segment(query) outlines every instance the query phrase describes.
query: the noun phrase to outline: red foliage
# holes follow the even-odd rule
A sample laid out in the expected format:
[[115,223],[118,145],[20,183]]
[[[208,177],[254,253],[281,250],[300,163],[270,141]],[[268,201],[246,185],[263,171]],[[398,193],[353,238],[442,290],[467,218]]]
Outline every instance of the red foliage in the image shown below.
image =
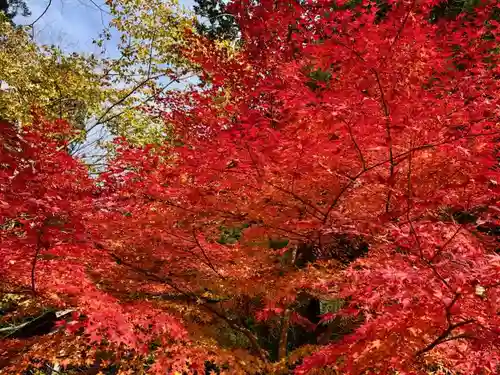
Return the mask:
[[[178,151],[182,159],[178,167],[190,174],[189,188],[195,187],[200,211],[220,210],[256,223],[270,235],[281,233],[292,239],[313,238],[325,232],[358,234],[370,239],[370,255],[353,263],[345,270],[319,281],[317,287],[350,298],[352,307],[363,313],[365,323],[353,334],[306,359],[297,372],[334,364],[352,374],[375,368],[382,370],[416,371],[414,364],[424,355],[430,355],[467,374],[486,369],[496,372],[499,359],[499,257],[488,239],[474,234],[474,225],[442,219],[444,210],[474,211],[482,222],[498,218],[498,171],[494,153],[499,132],[498,57],[494,49],[499,39],[496,23],[488,21],[495,4],[485,4],[473,16],[431,25],[426,17],[433,2],[395,1],[386,19],[376,23],[374,9],[366,9],[359,14],[349,10],[326,13],[321,2],[290,6],[287,2],[251,4],[246,2],[233,3],[246,45],[236,61],[214,63],[213,52],[200,51],[208,57],[197,59],[212,80],[210,88],[178,95],[165,101],[175,108],[165,117],[182,131],[182,140],[190,146]],[[273,298],[303,287],[307,274],[293,279],[286,290],[267,289]],[[312,87],[310,70],[328,73],[328,78]],[[220,93],[230,90],[230,105],[220,105]],[[485,360],[470,361],[477,356]]]
[[[124,304],[101,284],[98,274],[111,272],[116,263],[109,254],[95,247],[92,226],[94,219],[96,188],[84,165],[67,154],[66,149],[71,130],[65,122],[49,123],[39,120],[21,132],[3,121],[0,125],[0,164],[0,216],[1,220],[0,267],[2,293],[31,294],[36,299],[20,314],[37,313],[37,307],[72,308],[83,314],[82,319],[76,319],[66,325],[70,332],[77,332],[81,327],[85,328],[85,341],[97,345],[105,338],[115,345],[124,345],[141,353],[147,350],[147,344],[154,338],[159,336],[167,342],[186,339],[185,331],[178,321],[145,302]],[[20,352],[19,345],[23,346],[23,340],[5,340],[0,352],[3,356],[9,353],[21,357],[24,361],[12,361],[10,369],[12,373],[24,367],[34,358],[51,359],[60,348],[44,347],[43,342],[36,345],[24,342],[25,350]]]
[[[243,310],[241,299],[259,297],[264,305],[260,311],[246,309],[261,320],[280,318],[284,311],[293,310],[300,291],[348,301],[343,311],[324,315],[322,322],[338,316],[357,315],[361,322],[354,332],[319,349],[294,370],[298,375],[327,366],[349,374],[378,373],[425,373],[423,362],[437,362],[462,373],[497,373],[500,360],[500,258],[490,237],[477,231],[478,224],[498,224],[500,177],[495,152],[500,132],[499,115],[498,24],[490,20],[496,2],[484,3],[473,15],[432,24],[428,20],[429,10],[437,1],[400,1],[390,1],[392,8],[380,21],[367,0],[354,10],[327,11],[328,2],[235,2],[230,6],[241,27],[244,44],[236,57],[228,57],[211,42],[193,34],[186,56],[199,64],[205,84],[163,98],[165,121],[174,126],[182,146],[133,147],[118,141],[116,157],[95,188],[81,166],[35,130],[26,132],[33,138],[20,154],[4,148],[0,206],[2,216],[35,223],[23,226],[28,242],[13,229],[3,229],[0,249],[8,282],[29,286],[33,259],[43,241],[43,249],[63,259],[37,263],[35,292],[55,293],[89,316],[87,330],[95,342],[103,337],[139,352],[157,336],[162,338],[152,371],[200,368],[206,358],[229,364],[230,373],[249,372],[237,351],[229,353],[213,340],[215,321],[247,338],[249,350],[259,359],[252,362],[253,370],[268,368],[268,359],[255,333],[230,312]],[[329,262],[303,268],[277,266],[277,251],[268,248],[269,238],[288,238],[290,250],[304,243],[324,244],[323,239],[333,235],[362,236],[369,244],[368,254],[349,263]],[[239,227],[247,226],[234,244],[217,243],[222,227]],[[72,233],[57,228],[45,241],[46,219],[54,216],[64,217]],[[28,156],[42,168],[13,177]],[[289,323],[311,327],[308,319],[293,311]],[[217,304],[201,291],[205,288],[217,294]],[[174,294],[183,302],[165,303],[166,295]],[[461,220],[458,212],[468,213],[474,220]],[[22,142],[9,130],[7,138]]]
[[[63,288],[68,281],[69,273],[65,277],[61,270],[36,263],[39,256],[58,258],[70,253],[74,257],[84,257],[85,248],[80,244],[85,243],[84,213],[91,203],[92,182],[88,177],[84,166],[69,156],[64,150],[65,146],[64,137],[69,134],[69,128],[64,122],[48,123],[39,120],[26,131],[18,132],[13,125],[4,122],[0,124],[1,147],[0,192],[0,214],[2,225],[0,253],[2,260],[0,271],[4,276],[2,282],[31,287],[33,294],[47,287],[45,282],[39,284],[34,280],[38,277],[52,279],[51,283],[60,281]],[[55,278],[53,272],[61,272]],[[64,272],[72,272],[69,267]]]

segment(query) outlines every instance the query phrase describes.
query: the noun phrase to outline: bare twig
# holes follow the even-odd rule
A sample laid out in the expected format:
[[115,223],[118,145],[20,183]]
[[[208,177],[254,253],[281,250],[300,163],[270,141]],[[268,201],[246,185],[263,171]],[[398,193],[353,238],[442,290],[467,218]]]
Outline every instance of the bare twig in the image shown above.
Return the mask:
[[[374,74],[380,94],[381,102],[382,109],[385,120],[386,126],[386,135],[388,143],[389,153],[389,160],[390,164],[389,167],[390,179],[392,179],[394,174],[395,164],[393,154],[393,148],[391,130],[390,122],[389,117],[390,114],[388,104],[385,98],[384,92],[378,72],[373,68],[369,69]],[[390,202],[392,195],[392,189],[389,189],[387,196],[385,210],[387,214],[390,208]]]
[[390,53],[395,45],[399,39],[413,9],[416,2],[416,0],[413,0],[410,6],[408,11],[405,16],[405,17],[394,38],[389,47],[389,49],[385,55],[384,59],[382,63],[385,62],[390,55]]
[[[287,189],[283,188],[268,181],[264,180],[264,182],[268,184],[278,190],[291,196],[296,200],[300,202],[306,206],[312,208],[313,210],[312,215],[318,219],[323,219],[325,214],[318,208],[313,204],[300,197],[300,196],[293,192]],[[322,216],[318,216],[318,214],[320,215]]]
[[343,195],[365,171],[369,170],[370,169],[365,169],[359,173],[350,181],[342,188],[333,200],[324,216],[323,223],[326,223],[331,212],[335,206],[336,206],[340,199]]
[[29,27],[32,29],[32,38],[34,38],[34,26],[46,13],[50,7],[52,3],[52,0],[49,0],[44,10],[43,11],[31,24],[27,25]]
[[[90,131],[97,126],[103,123],[110,121],[116,117],[120,116],[123,112],[114,115],[108,118],[106,118],[109,112],[113,110],[117,106],[118,106],[131,96],[139,89],[144,86],[154,78],[160,78],[165,74],[154,77],[148,77],[142,81],[136,84],[130,91],[117,101],[109,107],[107,109],[97,120],[87,131]],[[177,80],[173,79],[167,84],[170,85]]]
[[[412,175],[412,152],[410,152],[408,159],[407,187],[408,193],[408,198],[407,203],[408,205],[406,214],[408,222],[410,226],[410,230],[414,238],[418,248],[421,258],[425,258],[421,247],[420,240],[412,222],[410,215],[412,207],[412,185],[411,181]],[[413,149],[412,145],[410,145],[410,149]],[[387,206],[386,211],[387,213]]]
[[451,310],[462,294],[455,292],[454,296],[451,302],[445,307],[446,319],[447,319],[448,325],[452,325],[451,320],[452,317]]
[[102,12],[107,14],[110,15],[111,15],[111,13],[105,9],[100,5],[98,4],[93,0],[89,0],[92,4]]
[[295,179],[297,174],[298,168],[302,158],[303,152],[300,152],[300,153],[297,159],[296,165],[294,171],[292,175],[291,190],[292,193],[294,193],[295,187]]
[[[307,201],[292,191],[281,187],[270,182],[264,179],[264,177],[255,159],[254,158],[249,146],[248,143],[244,143],[246,148],[255,170],[256,170],[257,174],[264,182],[278,190],[291,196],[296,200],[300,202],[306,206],[314,210],[311,214],[318,219],[322,219],[324,217],[324,213],[321,210],[311,203]],[[318,218],[317,214],[321,215]]]

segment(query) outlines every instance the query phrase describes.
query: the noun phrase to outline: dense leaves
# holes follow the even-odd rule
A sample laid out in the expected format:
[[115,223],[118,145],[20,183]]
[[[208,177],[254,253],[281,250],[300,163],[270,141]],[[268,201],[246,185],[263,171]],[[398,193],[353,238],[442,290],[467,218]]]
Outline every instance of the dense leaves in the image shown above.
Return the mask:
[[[97,180],[88,179],[82,166],[64,152],[64,125],[38,122],[21,136],[5,124],[2,182],[2,269],[9,292],[28,290],[45,304],[74,308],[76,313],[59,340],[46,337],[22,354],[25,361],[9,363],[11,369],[21,368],[32,357],[59,362],[56,350],[42,353],[50,342],[57,349],[83,344],[95,358],[105,353],[122,353],[122,360],[108,359],[122,370],[165,372],[276,373],[419,374],[440,366],[465,374],[497,373],[500,362],[500,258],[494,230],[499,224],[499,171],[496,156],[499,133],[498,28],[496,2],[482,3],[474,12],[430,23],[430,15],[439,1],[391,1],[384,17],[371,1],[332,5],[328,2],[232,2],[227,9],[237,19],[243,41],[240,51],[230,53],[216,42],[187,30],[180,50],[183,58],[200,68],[200,84],[156,98],[165,124],[175,130],[175,142],[139,147],[117,138],[114,158]],[[7,346],[23,345],[23,341],[6,340]],[[82,363],[77,350],[71,360]]]
[[95,70],[99,62],[95,58],[76,55],[65,55],[58,48],[51,46],[37,46],[31,39],[30,35],[23,29],[12,26],[5,18],[0,15],[0,84],[0,117],[4,120],[25,124],[32,121],[32,111],[34,107],[43,110],[48,119],[65,118],[76,127],[83,128],[89,116],[96,115],[104,98],[105,88]]

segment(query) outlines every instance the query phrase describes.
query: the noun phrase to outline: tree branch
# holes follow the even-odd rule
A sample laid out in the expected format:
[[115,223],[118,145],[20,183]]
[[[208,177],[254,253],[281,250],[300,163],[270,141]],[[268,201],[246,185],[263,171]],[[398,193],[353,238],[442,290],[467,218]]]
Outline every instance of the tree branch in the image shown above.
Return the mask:
[[[42,228],[37,230],[37,238],[35,252],[32,262],[31,271],[31,290],[34,296],[35,294],[36,296],[36,277],[35,279],[36,266],[39,254],[42,248],[42,245],[41,238],[43,234],[43,226]],[[44,227],[45,225],[45,221],[43,225]]]
[[417,0],[413,0],[410,6],[408,11],[405,16],[405,17],[394,38],[389,47],[389,49],[384,58],[383,62],[385,62],[390,55],[390,53],[395,45],[399,39],[412,11],[414,6]]
[[211,270],[221,278],[221,279],[226,280],[226,278],[218,272],[218,271],[215,267],[205,251],[198,239],[196,233],[196,231],[193,227],[193,234],[194,240],[197,246],[201,251],[203,255],[206,260],[207,264]]
[[440,344],[445,342],[450,341],[455,339],[464,338],[464,334],[460,334],[456,336],[449,337],[453,330],[476,321],[474,319],[470,319],[455,324],[449,325],[445,331],[440,335],[432,342],[422,349],[417,352],[416,355],[417,357],[433,349]]
[[[471,134],[466,134],[459,137],[448,139],[443,140],[436,143],[426,144],[412,148],[399,154],[393,156],[393,158],[395,165],[401,162],[407,158],[412,152],[419,151],[441,146],[447,144],[453,143],[462,139],[478,137],[495,135],[499,135],[500,131],[496,132],[481,133]],[[326,213],[323,222],[325,224],[328,219],[329,215],[342,196],[361,176],[370,171],[391,161],[389,160],[384,160],[367,167],[359,172],[358,174],[352,177],[351,181],[344,186],[333,200]]]
[[[292,196],[292,197],[306,206],[311,208],[314,210],[311,214],[315,217],[320,220],[324,217],[325,214],[313,204],[305,200],[292,191],[286,189],[276,185],[271,182],[267,181],[264,177],[258,166],[256,161],[253,156],[248,143],[244,143],[246,148],[253,165],[256,171],[258,176],[261,178],[264,183],[266,183],[274,188]],[[317,214],[321,215],[319,218]]]
[[453,240],[455,238],[462,228],[463,227],[459,225],[458,229],[457,229],[451,237],[440,247],[432,257],[429,262],[433,262],[442,252]]
[[176,285],[170,277],[162,277],[149,271],[136,266],[124,260],[114,253],[110,253],[110,256],[121,264],[128,267],[138,273],[142,274],[155,281],[166,284],[179,293],[185,296],[189,302],[195,303],[225,322],[233,329],[243,333],[248,339],[254,349],[262,360],[267,363],[268,360],[266,351],[261,348],[254,333],[246,328],[241,326],[237,323],[220,312],[215,308],[208,304],[208,299],[202,296],[200,296],[192,292],[185,291]]
[[354,137],[351,125],[349,120],[349,122],[344,119],[341,120],[346,124],[351,140],[353,143],[356,149],[362,165],[363,170],[367,169],[366,168],[366,164],[365,159],[361,150],[357,142]]
[[[390,164],[389,169],[390,179],[392,179],[394,174],[395,166],[394,158],[393,153],[393,148],[391,132],[391,128],[389,118],[389,109],[388,104],[385,98],[384,92],[378,72],[373,68],[370,69],[374,75],[376,79],[377,85],[379,89],[383,114],[385,118],[386,128],[386,135],[388,144],[389,152],[389,160]],[[388,213],[390,208],[390,202],[392,195],[392,189],[389,189],[387,196],[386,203],[385,212]]]
[[44,10],[43,11],[31,24],[27,25],[27,26],[32,28],[32,37],[34,40],[34,26],[46,13],[50,7],[52,3],[52,0],[49,0]]
[[288,330],[290,325],[290,317],[292,312],[290,309],[286,309],[282,318],[281,323],[281,327],[279,343],[278,352],[278,360],[280,360],[287,357]]

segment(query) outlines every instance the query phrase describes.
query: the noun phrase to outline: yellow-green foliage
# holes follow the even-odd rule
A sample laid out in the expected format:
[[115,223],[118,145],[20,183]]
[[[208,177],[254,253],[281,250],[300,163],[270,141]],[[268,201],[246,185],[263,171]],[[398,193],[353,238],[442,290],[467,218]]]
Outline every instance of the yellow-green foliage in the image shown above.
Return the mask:
[[5,18],[1,17],[0,22],[0,117],[14,122],[27,123],[31,121],[31,110],[37,108],[43,112],[47,118],[65,118],[78,127],[82,127],[85,120],[99,109],[103,98],[102,83],[99,75],[94,72],[98,62],[95,58],[74,54],[65,56],[57,47],[38,46],[32,41],[25,30],[13,27]]
[[[113,108],[104,116],[111,119],[108,124],[113,133],[121,135],[136,143],[152,143],[165,140],[168,135],[161,120],[154,116],[145,116],[136,109],[141,106],[148,106],[153,102],[153,98],[178,85],[193,74],[194,68],[182,55],[181,51],[185,43],[185,30],[194,30],[194,15],[181,7],[176,0],[118,0],[108,2],[112,18],[109,26],[119,35],[118,50],[121,56],[109,63],[110,79],[111,86],[121,88],[111,93],[110,103],[120,102],[120,108]],[[110,35],[108,30],[96,42],[100,46]],[[112,117],[120,113],[118,118]]]
[[[125,136],[135,143],[149,143],[164,140],[167,135],[159,118],[143,112],[140,107],[151,104],[155,95],[172,86],[172,77],[183,75],[173,70],[178,61],[170,46],[182,40],[182,29],[189,21],[174,22],[168,33],[164,27],[159,27],[156,37],[147,32],[150,6],[158,7],[154,12],[165,16],[155,21],[158,26],[167,15],[175,16],[164,3],[158,1],[149,5],[143,3],[143,11],[134,12],[131,3],[124,1],[126,6],[115,12],[112,23],[130,44],[121,43],[118,49],[120,54],[116,58],[98,59],[92,55],[64,54],[58,47],[39,45],[33,42],[27,30],[15,27],[4,18],[0,18],[0,118],[20,124],[29,124],[32,119],[32,110],[37,109],[48,119],[64,118],[80,129],[90,129],[101,124],[114,134]],[[184,66],[183,71],[189,70]]]
[[[49,119],[64,118],[80,129],[90,130],[100,126],[106,127],[112,134],[123,136],[138,144],[162,142],[168,137],[168,132],[155,111],[145,112],[141,109],[155,104],[153,99],[167,90],[183,85],[188,78],[196,75],[197,67],[182,56],[182,50],[186,43],[186,29],[195,32],[195,15],[180,6],[176,0],[118,0],[107,2],[111,16],[110,26],[94,42],[99,46],[104,46],[105,40],[118,35],[118,54],[112,58],[99,58],[78,54],[65,54],[57,47],[36,45],[25,29],[13,27],[6,19],[0,19],[0,118],[24,124],[30,123],[32,110],[37,108]],[[219,48],[228,50],[234,59],[234,46],[225,41],[219,41]]]
[[190,68],[190,63],[181,57],[181,50],[185,43],[185,30],[194,30],[194,15],[179,5],[177,0],[118,0],[109,2],[112,16],[111,26],[120,34],[119,48],[124,58],[117,69],[123,69],[125,76],[129,67],[128,60],[132,60],[136,65],[133,69],[138,73],[155,76],[169,73],[173,67],[179,68],[181,67]]

